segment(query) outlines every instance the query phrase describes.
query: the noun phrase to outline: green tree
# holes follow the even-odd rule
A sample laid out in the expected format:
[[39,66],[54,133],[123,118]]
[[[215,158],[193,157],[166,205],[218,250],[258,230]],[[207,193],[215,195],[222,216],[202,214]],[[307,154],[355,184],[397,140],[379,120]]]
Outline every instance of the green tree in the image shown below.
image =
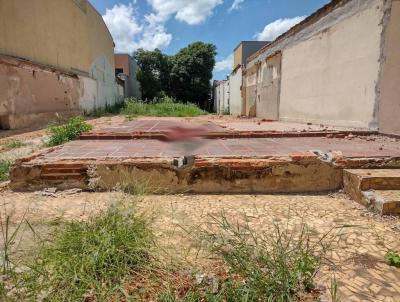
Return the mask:
[[162,95],[162,91],[168,93],[170,85],[169,72],[169,61],[168,56],[162,53],[158,48],[153,51],[146,51],[142,49],[138,49],[134,54],[134,58],[135,58],[138,65],[137,78],[141,85],[141,91],[143,99],[152,99],[158,97]]
[[212,73],[215,65],[216,47],[212,44],[200,42],[195,42],[182,49],[174,56],[170,58],[170,82],[171,86],[170,95],[177,99],[197,104],[204,109],[208,107],[207,105],[210,97]]

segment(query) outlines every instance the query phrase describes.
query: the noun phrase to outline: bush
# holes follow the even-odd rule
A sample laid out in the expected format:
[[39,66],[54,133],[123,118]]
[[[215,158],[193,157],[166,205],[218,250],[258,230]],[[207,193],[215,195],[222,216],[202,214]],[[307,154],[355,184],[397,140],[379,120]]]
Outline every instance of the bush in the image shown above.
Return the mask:
[[62,125],[53,125],[48,128],[48,132],[50,136],[46,146],[54,146],[62,144],[77,138],[79,135],[92,129],[92,126],[84,121],[82,117],[74,117],[69,120],[66,124]]
[[149,251],[152,246],[152,235],[145,220],[132,214],[124,214],[116,209],[110,209],[105,212],[91,218],[86,222],[70,222],[60,227],[54,233],[54,239],[42,246],[32,264],[28,265],[31,269],[25,273],[23,285],[29,297],[35,300],[45,292],[47,297],[45,301],[104,301],[117,294],[122,287],[125,278],[130,274],[137,273],[145,268],[150,259]]
[[7,160],[0,160],[0,181],[4,181],[8,180],[9,176],[9,172],[11,164],[11,162]]
[[130,118],[138,116],[154,116],[165,117],[169,116],[180,117],[191,117],[195,116],[204,115],[208,113],[202,110],[194,104],[187,103],[187,104],[179,102],[169,97],[163,97],[165,98],[157,99],[153,100],[153,102],[147,103],[135,99],[131,99],[127,100],[124,107],[121,112],[123,114]]

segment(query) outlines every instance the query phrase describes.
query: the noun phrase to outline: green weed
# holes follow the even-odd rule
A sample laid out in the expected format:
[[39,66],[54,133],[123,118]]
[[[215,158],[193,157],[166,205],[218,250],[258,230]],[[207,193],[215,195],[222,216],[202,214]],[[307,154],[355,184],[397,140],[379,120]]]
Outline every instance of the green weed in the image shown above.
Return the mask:
[[233,301],[246,302],[268,301],[285,302],[301,300],[305,297],[317,298],[318,294],[314,287],[314,279],[316,274],[325,262],[325,256],[335,235],[331,235],[331,230],[317,239],[304,223],[293,229],[278,223],[274,223],[269,231],[257,233],[247,225],[231,224],[223,214],[220,218],[214,217],[213,230],[202,230],[201,235],[211,252],[212,256],[222,259],[229,272],[225,279],[221,282],[217,293],[211,293],[209,289],[200,287],[191,287],[184,295],[180,294],[175,290],[171,290],[159,296],[159,302],[189,302],[200,301],[229,302]]
[[390,265],[397,267],[400,267],[400,254],[398,252],[392,251],[386,252],[385,259],[389,261]]
[[43,244],[33,262],[29,264],[30,270],[23,275],[23,282],[28,298],[35,300],[45,292],[48,301],[104,301],[124,290],[122,286],[125,277],[132,273],[142,271],[150,260],[150,250],[152,246],[152,235],[148,228],[146,221],[140,217],[114,209],[110,209],[105,212],[91,218],[86,222],[68,222],[60,226],[54,233],[54,238],[50,241]]
[[99,117],[109,115],[119,114],[124,105],[124,102],[119,102],[112,105],[108,105],[108,103],[105,108],[98,108],[96,109],[92,112],[86,115],[94,117]]
[[131,99],[127,100],[124,107],[120,112],[130,118],[138,116],[153,116],[164,117],[168,116],[181,117],[191,117],[195,116],[204,115],[208,113],[202,110],[194,104],[187,103],[187,104],[178,102],[171,98],[166,97],[159,100],[149,103],[142,102],[135,99]]
[[48,132],[50,136],[48,141],[47,141],[46,145],[50,147],[62,144],[77,138],[79,135],[92,129],[92,126],[84,121],[82,117],[74,117],[69,120],[66,124],[62,125],[53,125],[48,128]]
[[3,146],[7,149],[14,149],[19,148],[25,145],[25,143],[19,140],[10,140]]
[[9,176],[10,166],[11,168],[11,162],[7,160],[0,160],[0,181],[4,181],[8,180]]

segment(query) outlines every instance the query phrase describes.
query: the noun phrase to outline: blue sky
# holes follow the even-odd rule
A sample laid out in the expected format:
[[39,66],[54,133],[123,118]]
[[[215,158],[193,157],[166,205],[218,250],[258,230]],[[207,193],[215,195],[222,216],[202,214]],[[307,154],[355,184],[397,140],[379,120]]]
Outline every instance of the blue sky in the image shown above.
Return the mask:
[[169,54],[174,54],[181,48],[194,41],[201,41],[213,43],[217,46],[217,66],[214,72],[214,78],[222,79],[229,73],[232,62],[232,53],[235,46],[242,40],[268,40],[272,39],[330,1],[328,0],[135,0],[89,0],[103,16],[113,36],[116,46],[116,52],[125,52],[130,53],[140,47],[151,50],[157,47]]

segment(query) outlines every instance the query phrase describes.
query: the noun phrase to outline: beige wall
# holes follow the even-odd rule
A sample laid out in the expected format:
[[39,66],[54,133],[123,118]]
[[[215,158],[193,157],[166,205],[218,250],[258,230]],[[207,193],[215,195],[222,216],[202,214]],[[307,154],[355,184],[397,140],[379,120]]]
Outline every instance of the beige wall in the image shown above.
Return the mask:
[[245,112],[247,116],[251,117],[255,117],[256,115],[256,107],[257,85],[257,71],[258,65],[253,65],[252,67],[247,69],[245,74],[244,81],[246,86],[245,91],[245,98],[246,108]]
[[280,110],[281,119],[293,121],[326,123],[345,126],[351,126],[363,128],[369,128],[374,119],[374,109],[376,98],[375,90],[378,79],[381,34],[382,30],[381,22],[383,14],[382,0],[375,0],[367,8],[345,19],[333,26],[309,37],[309,38],[283,50],[282,61],[282,72]]
[[400,0],[393,0],[392,4],[392,8],[385,35],[384,55],[385,59],[382,68],[380,86],[380,94],[379,115],[378,113],[380,131],[384,133],[400,135]]
[[114,67],[113,46],[113,41],[102,18],[89,3],[82,0],[77,1],[84,4],[83,9],[73,0],[0,0],[0,10],[1,14],[0,25],[0,53],[24,58],[39,63],[53,66],[69,70],[74,69],[89,73],[92,65],[98,57],[104,55],[112,67]]
[[256,116],[261,118],[265,118],[271,120],[278,120],[279,116],[279,106],[280,88],[281,66],[281,54],[279,53],[268,58],[261,64],[258,65],[259,71],[258,69],[257,94],[257,105]]
[[115,80],[113,45],[112,38],[102,18],[92,6],[85,0],[0,0],[0,128],[18,128],[38,123],[44,124],[61,115],[69,115],[80,111],[89,112],[114,104],[121,100]]
[[243,63],[242,60],[242,47],[243,47],[241,43],[234,51],[234,66],[231,67],[236,68],[237,66],[242,64]]

